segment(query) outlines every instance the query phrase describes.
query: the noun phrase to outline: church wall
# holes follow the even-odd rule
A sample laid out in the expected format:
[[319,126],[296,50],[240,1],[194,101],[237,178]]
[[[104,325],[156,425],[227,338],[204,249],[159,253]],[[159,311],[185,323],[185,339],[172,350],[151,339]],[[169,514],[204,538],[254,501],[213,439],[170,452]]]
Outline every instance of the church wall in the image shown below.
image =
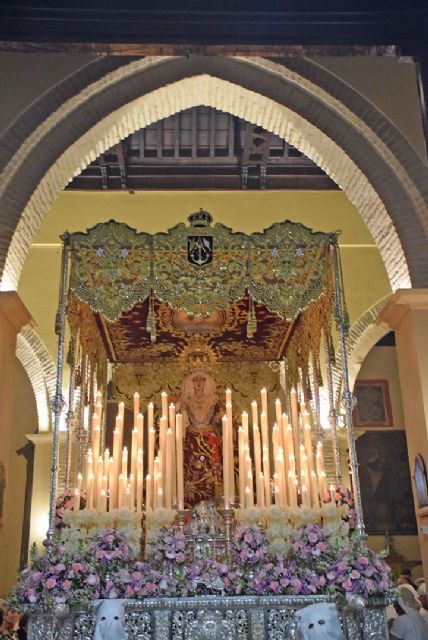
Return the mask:
[[[398,369],[396,350],[395,346],[375,346],[368,354],[361,367],[357,380],[387,380],[388,384],[392,415],[393,426],[384,429],[405,430],[404,417]],[[404,562],[416,563],[420,561],[420,549],[417,535],[393,535],[393,542],[394,551],[403,557]],[[383,536],[369,536],[368,542],[370,547],[376,551],[380,551],[383,547],[385,541]],[[356,429],[357,438],[365,432],[361,429]]]
[[[401,62],[399,57],[323,57],[314,59],[317,63],[331,71],[363,94],[390,118],[409,140],[422,157],[426,157],[416,78],[416,66],[411,62]],[[0,54],[0,84],[7,89],[2,97],[2,104],[0,112],[0,134],[11,124],[20,113],[43,94],[72,73],[97,59],[94,55],[55,53],[50,54],[36,53],[4,53]],[[403,108],[403,96],[405,96],[405,108]]]
[[[323,57],[315,59],[317,63],[334,73],[372,101],[401,131],[408,139],[418,153],[426,160],[426,152],[417,83],[416,66],[409,58],[389,57]],[[402,104],[405,95],[405,105]]]
[[0,134],[13,122],[20,113],[43,94],[76,70],[94,60],[94,57],[86,55],[54,54],[0,53],[0,83],[3,88],[2,95],[2,102],[0,112]]
[[9,494],[7,511],[4,525],[0,530],[0,594],[6,591],[14,584],[19,563],[22,527],[24,512],[24,501],[27,467],[25,457],[17,454],[16,450],[27,444],[25,434],[37,432],[38,423],[36,404],[30,381],[20,362],[16,358],[13,406],[13,419],[14,429],[9,454],[9,469],[7,481],[7,490]]

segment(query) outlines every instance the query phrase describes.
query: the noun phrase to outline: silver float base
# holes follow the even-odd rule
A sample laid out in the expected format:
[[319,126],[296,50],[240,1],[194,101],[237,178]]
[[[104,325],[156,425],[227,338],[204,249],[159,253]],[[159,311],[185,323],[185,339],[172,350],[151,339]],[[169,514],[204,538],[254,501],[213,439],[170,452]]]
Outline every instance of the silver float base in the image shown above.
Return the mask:
[[[200,596],[202,597],[135,600],[124,601],[125,625],[128,640],[251,640],[286,640],[299,638],[298,623],[295,613],[300,608],[318,602],[333,602],[333,598],[310,596],[244,596],[240,597]],[[92,640],[94,631],[93,602],[74,612],[59,606],[54,613],[30,613],[29,640]],[[386,616],[386,606],[384,601],[375,601],[364,607],[343,606],[338,608],[346,640],[385,640],[389,639]]]

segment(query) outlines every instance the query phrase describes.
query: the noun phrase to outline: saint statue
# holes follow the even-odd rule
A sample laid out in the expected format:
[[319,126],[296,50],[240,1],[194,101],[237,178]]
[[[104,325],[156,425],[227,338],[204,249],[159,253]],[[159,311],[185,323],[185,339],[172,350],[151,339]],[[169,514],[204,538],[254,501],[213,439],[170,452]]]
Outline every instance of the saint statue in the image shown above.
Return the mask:
[[222,494],[222,447],[221,426],[222,410],[216,390],[216,384],[211,375],[202,369],[193,372],[183,382],[177,408],[183,414],[184,448],[184,495],[186,507],[191,507],[204,500],[211,500]]

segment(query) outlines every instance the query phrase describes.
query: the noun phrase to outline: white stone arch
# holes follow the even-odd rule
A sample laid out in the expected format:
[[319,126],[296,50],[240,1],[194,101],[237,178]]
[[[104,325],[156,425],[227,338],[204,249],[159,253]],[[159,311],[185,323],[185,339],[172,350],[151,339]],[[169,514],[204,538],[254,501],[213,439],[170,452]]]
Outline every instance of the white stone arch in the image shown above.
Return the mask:
[[[379,316],[392,294],[389,294],[378,301],[362,314],[353,324],[350,328],[347,339],[348,372],[350,389],[353,390],[358,374],[363,363],[368,354],[378,341],[388,333],[390,329],[386,323],[379,321]],[[340,356],[339,347],[337,347],[336,361],[336,365],[333,370],[333,382],[336,394],[336,402],[340,408],[341,402],[343,378],[340,363]]]
[[[29,245],[46,212],[65,185],[101,153],[134,131],[178,111],[202,104],[222,110],[246,119],[286,139],[312,159],[338,183],[350,199],[356,205],[380,249],[393,288],[410,286],[408,261],[413,259],[411,250],[405,254],[401,240],[405,232],[401,228],[399,237],[396,227],[400,228],[397,217],[394,223],[384,201],[392,196],[391,207],[394,207],[394,194],[402,199],[403,215],[410,221],[411,234],[404,239],[410,244],[414,235],[415,251],[419,251],[414,262],[422,265],[419,283],[428,273],[428,265],[416,259],[427,242],[426,198],[411,175],[376,129],[366,124],[366,121],[324,87],[295,70],[263,59],[239,60],[219,59],[197,60],[197,64],[189,67],[189,72],[213,65],[218,75],[195,73],[186,76],[186,60],[178,59],[175,63],[182,65],[182,78],[146,92],[138,98],[115,109],[87,130],[82,123],[82,132],[73,143],[67,146],[42,176],[26,203],[17,223],[12,219],[13,238],[6,248],[7,254],[1,287],[4,290],[16,288]],[[58,128],[79,108],[84,116],[86,102],[153,68],[161,76],[164,66],[171,73],[166,79],[175,78],[170,66],[173,62],[165,58],[150,58],[130,63],[106,75],[67,101],[39,126],[15,154],[5,168],[2,188],[0,189],[0,204],[4,195],[6,206],[15,204],[9,196],[8,187],[16,180],[28,178],[28,153],[40,146],[44,136]],[[375,171],[387,167],[390,182],[377,192],[361,166],[365,162],[358,157],[357,146],[354,151],[349,140],[339,144],[342,133],[339,124],[343,124],[350,137],[356,131],[356,141],[374,151],[366,172]],[[269,87],[273,94],[285,88],[291,101],[294,95],[300,98],[302,111],[313,105],[314,116],[311,121],[299,114],[299,105],[296,97],[294,109],[267,96]],[[243,86],[237,80],[234,83],[219,76],[247,72],[248,85],[255,80],[251,74],[258,73],[265,84],[260,87],[260,93]],[[337,141],[324,132],[337,120]],[[420,178],[424,172],[415,160],[416,169],[411,171]]]
[[56,368],[46,347],[34,329],[29,326],[25,326],[17,336],[16,355],[23,366],[28,376],[33,389],[36,402],[38,418],[38,432],[48,431],[51,425],[51,402],[55,394],[56,378]]

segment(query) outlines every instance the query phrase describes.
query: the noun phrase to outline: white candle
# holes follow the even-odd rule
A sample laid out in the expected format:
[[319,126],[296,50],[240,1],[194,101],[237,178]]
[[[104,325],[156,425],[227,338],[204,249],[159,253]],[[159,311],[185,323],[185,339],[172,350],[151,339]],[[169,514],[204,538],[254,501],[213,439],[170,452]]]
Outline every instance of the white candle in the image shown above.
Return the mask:
[[254,399],[251,403],[252,422],[253,426],[256,424],[258,424],[258,412],[257,403]]
[[172,503],[173,471],[172,457],[173,441],[173,433],[171,428],[169,427],[166,433],[166,448],[165,461],[166,459],[165,468],[165,506],[167,509],[171,509]]
[[267,506],[270,506],[271,502],[271,496],[270,475],[270,470],[268,473],[267,469],[270,469],[269,460],[269,454],[264,444],[263,446],[263,471],[265,487],[265,501]]
[[281,501],[282,505],[286,505],[286,485],[284,463],[284,454],[282,446],[278,447],[277,462],[277,469],[279,480],[278,485],[280,490],[281,496]]
[[102,403],[100,401],[99,403],[97,402],[95,406],[95,412],[98,417],[99,421],[101,422],[103,407]]
[[260,505],[262,499],[259,493],[260,489],[260,484],[258,480],[261,473],[261,450],[260,431],[258,426],[255,422],[253,425],[253,434],[254,454],[255,472],[257,481],[256,486],[257,503]]
[[167,394],[164,390],[161,394],[161,399],[162,417],[168,418],[168,396]]
[[96,496],[97,506],[100,499],[101,491],[103,488],[103,474],[104,476],[103,467],[103,458],[104,457],[100,456],[97,463],[97,484],[96,482],[97,492]]
[[107,506],[107,499],[106,492],[103,488],[100,493],[100,499],[98,500],[97,507],[98,511],[102,512],[106,512]]
[[[144,476],[143,467],[143,451],[140,449],[137,454],[137,462],[136,466],[137,470],[136,485],[136,503],[137,511],[141,512],[143,500],[143,480]],[[146,500],[146,505],[148,508],[147,501],[147,497]]]
[[267,392],[266,388],[262,388],[260,393],[261,395],[261,411],[267,415],[268,411],[267,398]]
[[138,392],[135,392],[134,395],[134,428],[137,424],[137,417],[140,412],[140,396]]
[[163,492],[162,487],[160,487],[158,488],[157,501],[157,506],[158,508],[162,508],[163,506]]
[[152,402],[150,402],[147,407],[148,413],[148,429],[152,428],[154,425],[154,406]]
[[228,420],[225,414],[222,419],[222,433],[223,455],[223,485],[224,507],[226,509],[228,509],[230,505],[229,474],[230,472],[229,456],[228,445],[229,440],[228,433]]
[[123,447],[122,458],[122,476],[126,478],[127,478],[128,474],[128,451],[127,447]]
[[246,490],[248,487],[249,491],[249,493],[250,507],[254,506],[254,497],[253,476],[251,463],[251,459],[252,458],[248,457],[247,464],[248,469],[247,474],[247,483]]
[[335,487],[332,483],[330,486],[330,497],[333,504],[336,504],[336,492]]
[[261,471],[257,477],[257,485],[256,489],[257,493],[257,504],[259,508],[264,508],[265,506],[265,493],[264,480],[264,476],[262,472]]
[[[154,463],[155,455],[154,457],[155,439],[155,429],[150,426],[148,436],[148,473],[152,479],[154,484]],[[146,491],[146,500],[147,498],[154,509],[155,506],[156,494],[149,494],[147,489]]]
[[297,505],[296,484],[295,479],[295,474],[293,474],[291,470],[288,472],[287,481],[288,491],[289,505],[292,507],[296,507]]
[[110,453],[109,449],[106,449],[104,453],[103,473],[106,475],[110,474],[109,473],[109,469]]
[[242,425],[244,433],[245,443],[248,447],[249,445],[249,440],[248,421],[248,415],[246,411],[245,411],[243,412],[242,413]]
[[275,401],[275,415],[276,423],[281,432],[279,438],[280,436],[280,440],[278,444],[279,446],[283,446],[282,439],[282,407],[281,402],[278,397]]
[[[228,450],[229,472],[229,498],[231,503],[235,502],[235,480],[234,457],[233,427],[232,403],[227,401],[226,406],[226,414],[228,421]],[[231,391],[230,396],[231,398]]]
[[159,477],[159,460],[157,456],[154,460],[154,464],[153,481],[153,509],[157,508],[158,504],[158,499]]
[[138,434],[137,439],[137,450],[140,449],[144,450],[144,418],[143,414],[139,413],[137,416],[137,430]]
[[154,509],[154,504],[151,502],[153,493],[152,490],[153,489],[152,484],[152,478],[148,473],[146,476],[146,511],[151,511],[149,510]]
[[94,455],[94,459],[98,460],[100,452],[100,420],[98,415],[94,412],[92,419],[92,448]]
[[306,507],[310,506],[309,503],[309,499],[307,489],[305,485],[303,483],[301,489],[302,501],[302,505]]
[[297,392],[293,387],[290,392],[291,419],[292,423],[293,432],[294,448],[297,455],[297,451],[298,453],[300,443],[299,434],[298,406],[297,399]]
[[131,493],[130,486],[127,486],[124,491],[123,502],[123,507],[129,509],[131,508]]
[[[265,486],[270,486],[270,471],[269,448],[269,440],[268,427],[267,414],[263,410],[260,417],[261,421],[262,447],[263,455],[263,472],[265,480]],[[268,507],[271,503],[270,489],[266,491],[266,504]]]
[[320,505],[319,497],[318,492],[318,483],[316,474],[314,470],[313,469],[310,473],[311,490],[312,506],[315,507],[319,507]]
[[177,505],[179,510],[184,510],[184,488],[183,465],[183,443],[182,420],[182,415],[177,413],[176,418],[176,438],[177,460]]
[[168,417],[164,415],[160,418],[159,429],[159,447],[160,459],[162,462],[160,469],[163,477],[165,478],[166,450],[165,452],[166,442],[166,437],[168,425]]
[[245,454],[244,447],[245,443],[244,436],[244,432],[242,426],[238,430],[239,459],[239,484],[240,504],[242,509],[246,505],[245,498]]
[[93,497],[94,479],[94,475],[91,473],[87,478],[87,495],[86,508],[89,509],[93,509],[94,504]]
[[248,486],[246,486],[245,488],[244,495],[245,493],[245,498],[244,505],[245,503],[245,508],[250,508],[251,504],[250,499],[250,490]]
[[169,408],[169,427],[172,432],[171,446],[172,484],[172,504],[176,504],[177,500],[177,485],[176,462],[176,414],[175,405],[172,403],[170,403]]
[[108,470],[109,499],[109,510],[111,511],[116,508],[117,504],[116,485],[116,474],[115,476],[116,469],[114,459],[112,456],[109,461]]
[[137,454],[138,450],[138,428],[135,426],[131,433],[131,466],[130,471],[133,476],[136,477]]
[[230,389],[226,389],[225,395],[226,405],[232,402],[232,391]]
[[118,490],[117,507],[118,509],[122,508],[123,504],[123,475],[121,474],[119,475],[118,484]]
[[80,511],[80,492],[77,487],[76,489],[75,487],[74,493],[74,497],[73,510],[76,512]]

